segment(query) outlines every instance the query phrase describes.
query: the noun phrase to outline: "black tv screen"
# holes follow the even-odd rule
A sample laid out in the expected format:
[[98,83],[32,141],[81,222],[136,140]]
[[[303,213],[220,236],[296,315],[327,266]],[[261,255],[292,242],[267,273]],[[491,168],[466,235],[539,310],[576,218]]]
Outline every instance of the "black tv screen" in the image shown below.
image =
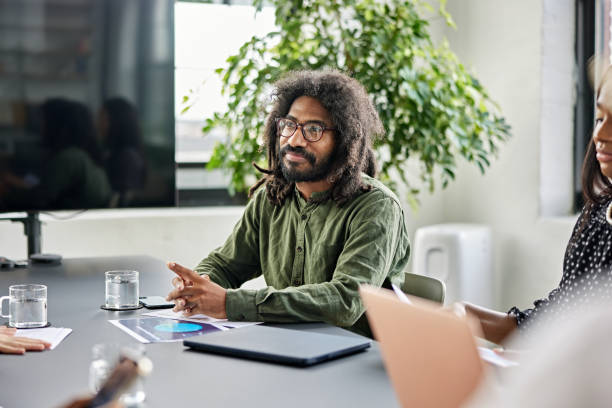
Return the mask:
[[66,210],[100,208],[173,206],[175,202],[174,65],[174,0],[0,0],[0,211]]

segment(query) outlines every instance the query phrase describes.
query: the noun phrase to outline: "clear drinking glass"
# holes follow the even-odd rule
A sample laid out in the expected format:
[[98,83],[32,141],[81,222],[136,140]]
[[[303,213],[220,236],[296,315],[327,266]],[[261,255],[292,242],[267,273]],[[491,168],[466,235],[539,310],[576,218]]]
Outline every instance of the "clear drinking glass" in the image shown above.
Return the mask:
[[[90,389],[94,394],[98,391],[119,361],[121,356],[126,356],[136,361],[145,356],[145,346],[139,343],[125,344],[107,343],[109,344],[97,344],[92,347],[92,359],[89,371],[89,385]],[[120,398],[120,402],[126,407],[138,407],[142,406],[146,396],[142,377],[138,377],[130,387]]]
[[[0,297],[0,317],[9,318],[9,325],[18,328],[28,328],[43,327],[47,325],[47,289],[46,285],[28,284],[23,285],[13,285],[9,287],[9,296],[4,296]],[[4,315],[2,306],[5,299],[9,299],[9,314]]]
[[139,272],[131,270],[117,270],[105,272],[105,307],[118,309],[127,308],[135,308],[139,306]]

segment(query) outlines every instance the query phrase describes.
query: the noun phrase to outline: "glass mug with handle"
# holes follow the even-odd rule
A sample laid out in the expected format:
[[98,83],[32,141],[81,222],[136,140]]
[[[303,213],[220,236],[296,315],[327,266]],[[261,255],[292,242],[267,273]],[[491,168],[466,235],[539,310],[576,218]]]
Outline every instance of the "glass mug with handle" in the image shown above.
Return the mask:
[[[13,285],[9,287],[9,296],[4,296],[0,297],[0,317],[9,318],[9,326],[17,328],[30,328],[45,327],[47,324],[47,288],[45,285],[31,284],[25,284],[21,285]],[[9,314],[4,314],[4,300],[9,299]]]

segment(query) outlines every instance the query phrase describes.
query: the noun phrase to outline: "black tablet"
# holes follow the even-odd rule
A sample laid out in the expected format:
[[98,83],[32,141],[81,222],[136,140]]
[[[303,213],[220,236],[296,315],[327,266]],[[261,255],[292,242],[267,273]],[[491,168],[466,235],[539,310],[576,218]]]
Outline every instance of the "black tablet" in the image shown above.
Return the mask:
[[359,336],[345,336],[324,334],[259,325],[249,326],[250,327],[239,328],[192,337],[184,340],[182,344],[195,350],[238,357],[299,366],[308,366],[357,352],[370,347],[372,340]]

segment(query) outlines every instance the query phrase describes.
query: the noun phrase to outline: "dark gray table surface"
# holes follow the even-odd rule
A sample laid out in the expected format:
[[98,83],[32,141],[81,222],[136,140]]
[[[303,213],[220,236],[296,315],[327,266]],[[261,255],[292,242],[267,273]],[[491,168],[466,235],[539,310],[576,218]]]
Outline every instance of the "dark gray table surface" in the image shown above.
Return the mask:
[[[183,347],[181,342],[146,344],[146,352],[154,364],[153,374],[145,380],[146,407],[169,407],[187,405],[214,407],[230,407],[234,406],[297,407],[393,407],[398,405],[383,364],[377,342],[365,352],[306,368],[298,368],[189,351]],[[115,269],[134,269],[140,271],[140,295],[166,295],[170,288],[171,273],[160,260],[145,256],[64,259],[62,266],[51,267],[33,266],[26,269],[0,270],[0,295],[8,295],[8,287],[13,284],[32,283],[48,285],[48,318],[54,327],[69,327],[74,331],[53,350],[20,356],[0,355],[0,408],[55,407],[88,392],[88,376],[92,345],[99,343],[130,343],[136,340],[106,321],[112,319],[134,317],[148,310],[117,312],[103,311],[99,307],[104,301],[104,271]],[[347,331],[324,324],[284,325],[289,328],[347,335],[354,335]],[[6,319],[0,318],[0,324],[6,323]]]

